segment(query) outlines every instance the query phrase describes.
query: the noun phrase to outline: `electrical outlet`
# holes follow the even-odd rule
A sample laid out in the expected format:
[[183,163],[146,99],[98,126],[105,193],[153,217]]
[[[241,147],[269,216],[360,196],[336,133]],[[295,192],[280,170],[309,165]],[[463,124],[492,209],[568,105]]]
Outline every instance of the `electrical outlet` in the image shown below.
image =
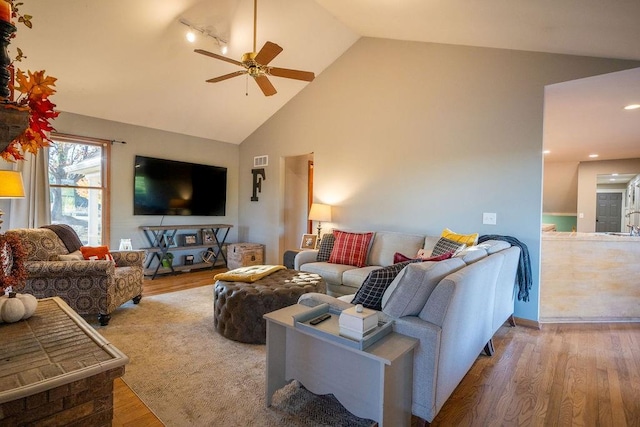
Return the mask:
[[496,225],[497,223],[497,217],[496,213],[483,213],[483,224],[490,225]]

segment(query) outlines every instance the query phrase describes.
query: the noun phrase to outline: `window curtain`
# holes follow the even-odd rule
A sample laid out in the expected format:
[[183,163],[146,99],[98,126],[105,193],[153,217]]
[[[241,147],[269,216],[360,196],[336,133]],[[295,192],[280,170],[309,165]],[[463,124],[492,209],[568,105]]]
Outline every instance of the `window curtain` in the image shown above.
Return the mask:
[[50,196],[48,180],[48,148],[39,149],[37,154],[30,157],[23,161],[17,162],[17,170],[22,172],[25,194],[25,199],[15,199],[11,201],[9,224],[9,229],[18,228],[37,228],[51,223],[50,204]]

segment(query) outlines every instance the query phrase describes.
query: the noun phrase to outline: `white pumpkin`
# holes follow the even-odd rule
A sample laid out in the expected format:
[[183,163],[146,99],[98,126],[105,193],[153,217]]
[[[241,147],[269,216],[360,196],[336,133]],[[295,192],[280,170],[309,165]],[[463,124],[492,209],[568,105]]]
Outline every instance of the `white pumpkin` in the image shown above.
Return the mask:
[[26,319],[32,316],[35,312],[37,308],[38,301],[34,295],[28,294],[16,294],[16,298],[22,301],[25,309],[25,313],[22,319]]
[[0,298],[4,300],[0,306],[0,317],[4,322],[11,323],[16,322],[22,319],[25,313],[25,308],[23,303],[20,299],[16,298],[16,292],[10,292],[8,296],[4,296],[0,297]]

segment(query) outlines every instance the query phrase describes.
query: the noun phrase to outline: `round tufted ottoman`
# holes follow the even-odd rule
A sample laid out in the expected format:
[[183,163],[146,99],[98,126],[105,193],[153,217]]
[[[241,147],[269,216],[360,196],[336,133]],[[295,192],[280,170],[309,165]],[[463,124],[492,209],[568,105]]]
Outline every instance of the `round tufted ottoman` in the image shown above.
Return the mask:
[[262,315],[296,303],[302,294],[313,292],[325,293],[326,284],[320,275],[288,269],[282,269],[252,283],[225,281],[217,280],[214,289],[214,326],[218,333],[229,339],[246,343],[264,344],[266,340],[266,322]]

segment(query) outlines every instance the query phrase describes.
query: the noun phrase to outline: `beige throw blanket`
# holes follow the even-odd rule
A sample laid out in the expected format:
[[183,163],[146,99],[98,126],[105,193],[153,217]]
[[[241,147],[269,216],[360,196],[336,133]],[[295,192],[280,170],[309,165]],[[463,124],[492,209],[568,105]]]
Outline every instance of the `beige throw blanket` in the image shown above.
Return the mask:
[[282,265],[256,265],[252,266],[242,267],[222,273],[217,274],[214,276],[214,280],[243,282],[254,282],[275,272],[287,268]]

